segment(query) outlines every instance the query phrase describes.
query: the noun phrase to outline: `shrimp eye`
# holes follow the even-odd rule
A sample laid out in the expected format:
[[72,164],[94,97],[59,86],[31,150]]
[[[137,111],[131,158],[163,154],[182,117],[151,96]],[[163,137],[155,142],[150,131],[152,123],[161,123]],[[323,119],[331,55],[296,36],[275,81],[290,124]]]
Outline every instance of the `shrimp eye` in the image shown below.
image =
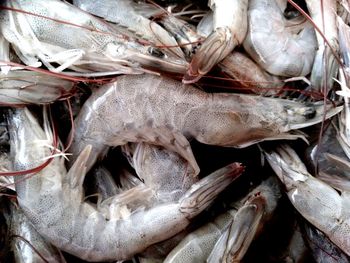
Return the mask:
[[311,119],[315,117],[316,113],[316,109],[312,106],[307,106],[303,107],[293,108],[286,106],[285,105],[285,109],[289,115],[292,115],[297,114],[302,116],[306,118],[304,119]]
[[153,47],[149,47],[148,52],[152,55],[156,57],[162,58],[165,57],[165,54],[159,49]]

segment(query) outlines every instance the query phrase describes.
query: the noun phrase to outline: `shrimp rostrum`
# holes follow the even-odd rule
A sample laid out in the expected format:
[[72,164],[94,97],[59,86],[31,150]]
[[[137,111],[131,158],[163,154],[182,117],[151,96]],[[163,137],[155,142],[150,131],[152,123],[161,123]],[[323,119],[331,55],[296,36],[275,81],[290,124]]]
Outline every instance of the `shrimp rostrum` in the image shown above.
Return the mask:
[[[169,150],[179,153],[193,168],[195,175],[200,171],[193,155],[188,139],[194,138],[203,143],[213,145],[232,147],[245,147],[264,140],[293,139],[303,137],[299,134],[293,134],[287,133],[291,130],[309,126],[321,121],[323,116],[324,106],[313,104],[307,105],[287,100],[246,95],[221,93],[212,94],[206,93],[195,88],[167,78],[144,74],[146,75],[132,75],[118,77],[117,81],[101,87],[86,101],[75,121],[75,129],[71,150],[74,159],[88,145],[92,145],[92,151],[87,165],[89,170],[97,159],[110,146],[124,145],[128,142],[147,142],[151,144],[160,145]],[[340,111],[341,107],[335,108],[325,107],[329,109],[327,116],[331,116]]]
[[[93,205],[84,201],[83,185],[86,169],[86,164],[92,147],[87,145],[67,174],[64,164],[64,158],[55,156],[45,168],[29,178],[18,175],[15,179],[19,205],[38,232],[49,242],[58,248],[88,261],[107,261],[128,259],[153,244],[167,239],[181,231],[189,224],[190,220],[204,210],[220,192],[242,173],[243,167],[238,163],[231,164],[211,174],[195,184],[177,201],[154,206],[148,209],[137,209],[127,215],[115,215],[108,219]],[[44,114],[44,131],[31,113],[26,108],[16,110],[9,118],[11,130],[11,152],[13,160],[13,166],[15,170],[24,170],[36,167],[52,154],[50,147],[54,141],[47,119]]]

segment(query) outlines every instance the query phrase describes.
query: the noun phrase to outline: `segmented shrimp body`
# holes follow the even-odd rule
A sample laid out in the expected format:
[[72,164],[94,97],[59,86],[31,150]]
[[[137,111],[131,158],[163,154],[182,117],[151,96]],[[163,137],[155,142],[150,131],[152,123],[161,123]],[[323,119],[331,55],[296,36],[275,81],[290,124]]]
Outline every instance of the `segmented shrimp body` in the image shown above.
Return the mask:
[[[195,88],[167,78],[150,75],[120,76],[117,81],[101,87],[87,100],[75,121],[75,130],[71,150],[73,157],[78,155],[86,145],[92,145],[93,149],[88,164],[88,170],[100,155],[104,153],[108,146],[124,145],[128,142],[146,142],[164,147],[169,150],[175,151],[188,161],[196,174],[199,170],[187,138],[194,138],[203,143],[214,145],[233,147],[244,147],[263,140],[284,139],[296,139],[301,135],[287,134],[290,130],[308,126],[316,123],[322,120],[323,105],[311,105],[307,106],[301,103],[285,100],[237,94],[209,94]],[[333,115],[342,108],[329,110],[327,117]]]
[[298,210],[300,214],[312,224],[324,233],[328,238],[348,255],[350,255],[350,224],[349,215],[350,196],[348,190],[338,189],[340,193],[329,185],[312,176],[308,171],[294,150],[289,145],[283,145],[272,151],[266,152],[265,155],[269,163],[285,186],[289,198],[294,207]]
[[243,44],[244,48],[255,61],[263,68],[270,73],[275,75],[289,77],[300,76],[304,76],[310,73],[313,63],[317,47],[314,29],[310,23],[304,23],[304,27],[296,32],[287,29],[288,21],[283,15],[283,10],[281,10],[281,0],[278,4],[276,0],[250,0],[248,10],[248,32]]
[[[105,22],[65,2],[57,0],[42,1],[44,0],[30,1],[17,0],[4,2],[5,8],[1,9],[0,24],[0,30],[5,38],[12,46],[22,61],[28,65],[37,67],[43,64],[51,71],[59,72],[69,68],[87,76],[116,73],[135,74],[145,71],[144,67],[159,68],[159,70],[184,73],[187,63],[183,60],[173,56],[170,60],[165,50],[161,51],[149,45],[144,45],[135,39],[127,37],[115,27],[111,27]],[[60,64],[57,68],[55,63]]]
[[[87,146],[82,152],[68,173],[66,172],[63,158],[55,158],[43,169],[35,175],[25,180],[23,176],[16,177],[16,188],[19,205],[32,223],[35,228],[45,239],[59,248],[83,259],[91,261],[107,261],[128,259],[153,244],[169,238],[184,229],[189,223],[191,219],[205,209],[220,192],[242,173],[243,167],[237,163],[227,166],[211,174],[192,186],[178,201],[154,206],[147,210],[141,209],[124,216],[114,215],[108,219],[93,205],[84,201],[83,183],[86,170],[86,162],[92,147]],[[26,109],[19,109],[10,117],[11,135],[11,148],[14,170],[30,169],[37,166],[43,162],[51,153],[49,146],[53,143],[52,135],[49,130],[47,118],[44,118],[45,133],[33,115]],[[110,205],[112,211],[118,204],[118,198],[114,197],[115,202]]]

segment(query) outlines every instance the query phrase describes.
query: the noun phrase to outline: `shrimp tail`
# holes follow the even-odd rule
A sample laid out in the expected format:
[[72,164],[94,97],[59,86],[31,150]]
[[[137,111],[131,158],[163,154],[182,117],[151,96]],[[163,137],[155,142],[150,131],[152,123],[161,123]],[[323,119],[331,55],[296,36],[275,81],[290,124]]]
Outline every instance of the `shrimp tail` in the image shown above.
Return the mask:
[[192,186],[183,197],[179,200],[180,206],[180,212],[187,214],[187,218],[192,218],[198,214],[205,207],[215,199],[220,192],[241,175],[245,168],[239,163],[233,163],[218,170],[204,178],[200,181]]
[[252,241],[259,230],[259,226],[265,210],[266,201],[263,196],[256,196],[256,197],[237,211],[237,213],[231,223],[216,243],[211,253],[208,258],[207,263],[221,262],[236,262],[241,260],[248,249]]
[[92,145],[87,145],[79,155],[73,165],[70,169],[68,173],[66,178],[68,178],[70,187],[73,189],[78,188],[82,188],[83,186],[83,182],[86,174],[87,168],[87,163],[92,149]]
[[193,57],[189,67],[183,79],[183,83],[189,84],[197,81],[204,75],[214,66],[228,55],[238,43],[238,41],[233,39],[232,33],[229,29],[225,27],[221,27],[212,32],[205,41],[198,51]]

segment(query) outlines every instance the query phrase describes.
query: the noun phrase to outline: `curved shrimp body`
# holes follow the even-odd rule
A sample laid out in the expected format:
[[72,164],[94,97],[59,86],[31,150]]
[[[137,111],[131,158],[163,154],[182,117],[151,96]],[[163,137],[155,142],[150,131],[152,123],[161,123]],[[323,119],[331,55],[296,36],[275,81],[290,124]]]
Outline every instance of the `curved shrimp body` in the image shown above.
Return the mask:
[[199,80],[204,75],[214,66],[228,55],[235,47],[243,42],[247,32],[247,16],[248,0],[209,0],[209,7],[214,11],[213,28],[214,30],[206,39],[193,57],[186,74],[183,79],[183,83],[193,83]]
[[22,71],[9,71],[6,75],[0,74],[0,105],[10,106],[8,105],[34,104],[46,104],[57,100],[72,93],[74,85],[73,82],[41,73],[21,70]]
[[[18,55],[24,63],[33,66],[40,66],[38,59],[50,70],[58,72],[68,68],[81,73],[101,72],[126,73],[139,73],[145,71],[143,67],[159,68],[164,71],[184,73],[188,62],[174,57],[170,59],[165,50],[161,51],[151,46],[142,45],[134,39],[129,38],[113,27],[93,16],[68,3],[56,0],[45,1],[41,0],[30,2],[22,0],[6,1],[6,6],[28,12],[24,14],[18,11],[1,10],[1,32],[12,45]],[[59,63],[60,67],[55,67],[52,63]]]
[[[167,78],[150,75],[120,76],[116,82],[100,87],[85,103],[75,121],[75,130],[71,150],[73,157],[78,155],[86,145],[92,145],[93,149],[88,164],[88,170],[100,155],[110,146],[124,145],[128,142],[146,142],[164,147],[169,150],[174,151],[190,163],[195,175],[199,170],[187,138],[194,138],[203,143],[214,145],[232,147],[244,147],[263,140],[286,139],[297,139],[300,135],[287,134],[289,130],[310,126],[322,120],[323,105],[313,105],[307,106],[301,103],[285,100],[237,94],[210,94]],[[341,108],[330,109],[326,116],[331,116],[340,111]]]
[[179,47],[177,47],[177,43],[175,39],[169,35],[169,33],[156,23],[139,14],[135,8],[138,4],[131,0],[120,0],[116,1],[112,0],[95,1],[85,0],[74,0],[74,5],[75,5],[85,11],[103,18],[111,22],[116,23],[116,25],[124,28],[128,31],[130,35],[136,37],[152,44],[153,45],[161,47],[170,47],[166,49],[179,57],[183,59],[184,55]]
[[337,10],[337,1],[331,0],[317,1],[319,0],[306,0],[307,7],[311,17],[316,26],[320,29],[330,45],[326,44],[322,36],[316,31],[316,33],[318,48],[313,65],[310,80],[313,87],[317,89],[322,90],[326,87],[325,91],[329,91],[332,87],[333,79],[337,73],[339,65],[334,56],[334,54],[338,54],[339,49],[338,36],[338,31],[336,22]]
[[314,59],[317,45],[314,30],[311,24],[306,23],[304,28],[296,33],[287,29],[288,21],[283,17],[283,12],[275,0],[250,0],[248,11],[248,32],[243,44],[244,48],[255,61],[263,68],[270,73],[275,75],[289,77],[304,76],[310,73]]
[[141,179],[147,187],[151,188],[155,195],[155,199],[159,203],[169,202],[177,200],[195,183],[198,181],[198,177],[188,176],[188,162],[175,152],[168,151],[161,147],[144,143],[137,143],[133,148],[129,148],[128,152],[132,157],[132,165]]
[[[23,176],[16,177],[16,189],[18,197],[18,203],[37,231],[48,241],[60,249],[86,260],[91,261],[107,261],[128,259],[152,244],[169,238],[184,229],[189,223],[191,219],[205,209],[220,192],[242,173],[243,169],[240,164],[235,163],[221,169],[206,177],[191,187],[178,201],[155,206],[147,210],[138,210],[125,217],[113,217],[108,220],[92,205],[84,201],[83,186],[82,186],[86,170],[86,162],[92,147],[86,147],[68,173],[65,171],[64,160],[56,157],[43,169],[35,175],[24,180]],[[37,122],[27,109],[21,109],[16,111],[10,119],[11,131],[11,151],[13,155],[13,166],[15,170],[29,169],[37,166],[43,162],[43,158],[50,156],[50,151],[46,144],[52,145],[52,136],[46,128],[46,135]],[[48,121],[44,117],[44,126],[48,128]]]
[[286,145],[282,145],[273,151],[265,153],[266,158],[286,188],[287,193],[290,200],[294,206],[301,214],[304,218],[328,236],[328,238],[340,248],[348,255],[350,255],[350,215],[349,211],[350,197],[348,191],[341,191],[340,195],[335,189],[323,182],[312,176],[307,172],[306,168],[292,148]]
[[[7,224],[11,226],[10,231],[12,236],[12,240],[11,245],[15,256],[16,262],[21,263],[31,263],[36,262],[41,263],[45,262],[60,263],[64,263],[66,262],[63,257],[56,248],[55,248],[42,238],[39,234],[34,228],[30,221],[23,213],[15,204],[11,204],[11,211],[8,218],[9,224]],[[20,238],[23,238],[31,244],[36,250],[35,250]],[[45,259],[46,261],[42,260]]]

